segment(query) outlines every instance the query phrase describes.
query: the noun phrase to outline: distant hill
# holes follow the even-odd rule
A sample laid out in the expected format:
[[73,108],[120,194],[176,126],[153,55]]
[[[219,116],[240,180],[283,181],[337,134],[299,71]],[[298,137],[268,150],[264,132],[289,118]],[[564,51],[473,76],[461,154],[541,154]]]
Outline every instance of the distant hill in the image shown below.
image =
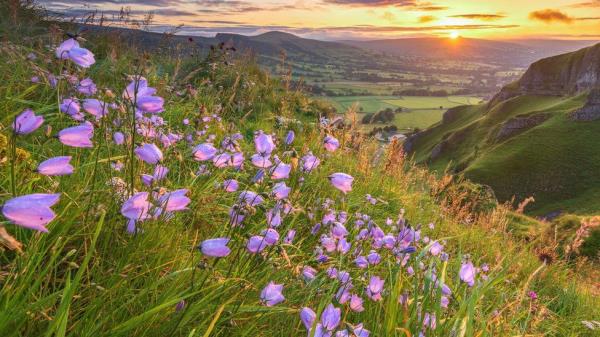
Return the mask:
[[596,212],[600,210],[600,88],[600,44],[573,52],[544,59],[532,64],[520,80],[505,87],[490,103],[477,106],[464,106],[448,110],[440,123],[408,139],[405,145],[406,151],[413,152],[417,161],[428,164],[432,169],[443,170],[447,168],[458,173],[462,173],[471,180],[491,186],[500,200],[506,201],[515,196],[517,202],[532,195],[537,201],[529,208],[533,213],[541,215],[557,211],[568,211],[582,213]]
[[279,59],[281,50],[285,50],[288,58],[295,61],[305,61],[311,63],[326,63],[343,58],[344,62],[352,63],[358,67],[369,60],[378,60],[383,63],[389,63],[390,58],[412,58],[475,61],[520,67],[525,67],[534,61],[549,56],[572,51],[592,45],[598,41],[580,40],[545,40],[541,39],[500,41],[466,38],[451,39],[445,38],[408,38],[360,41],[349,40],[335,42],[303,38],[289,33],[274,31],[254,36],[225,33],[219,33],[212,37],[169,35],[167,41],[165,34],[115,27],[104,27],[89,25],[84,25],[85,30],[92,32],[121,32],[124,38],[132,40],[145,48],[153,49],[160,48],[171,48],[185,46],[190,49],[207,51],[210,46],[220,43],[230,43],[239,50],[251,50],[262,57]]
[[292,34],[277,31],[273,31],[254,36],[249,36],[237,34],[219,33],[212,37],[173,35],[116,27],[104,27],[89,25],[82,27],[89,33],[121,33],[123,39],[130,41],[143,48],[154,50],[179,48],[179,50],[193,50],[206,53],[211,46],[223,43],[233,47],[240,51],[252,51],[260,57],[279,60],[282,51],[286,52],[287,58],[294,61],[309,61],[313,63],[325,63],[342,58],[350,62],[360,62],[372,57],[376,57],[377,52],[373,52],[341,43],[316,40],[302,38]]
[[515,66],[526,66],[537,59],[575,50],[592,45],[598,41],[547,40],[528,40],[496,41],[480,39],[464,38],[451,39],[445,38],[429,37],[425,38],[410,38],[356,41],[348,40],[343,43],[361,48],[395,55],[445,59],[479,60],[504,64],[511,64]]
[[285,51],[287,56],[293,60],[302,61],[309,61],[312,63],[326,63],[334,59],[344,58],[349,61],[357,61],[370,55],[373,56],[373,52],[368,51],[341,43],[302,38],[292,34],[275,31],[274,31],[255,36],[248,36],[236,34],[226,34],[220,33],[215,36],[215,39],[220,42],[230,43],[238,49],[247,50],[252,50],[261,56],[279,57],[281,51]]

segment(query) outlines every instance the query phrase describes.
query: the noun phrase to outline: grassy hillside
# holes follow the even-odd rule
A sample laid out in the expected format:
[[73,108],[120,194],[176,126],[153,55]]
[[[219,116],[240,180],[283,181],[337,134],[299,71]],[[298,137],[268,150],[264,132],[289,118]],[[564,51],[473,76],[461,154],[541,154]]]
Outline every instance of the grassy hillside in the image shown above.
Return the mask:
[[[43,34],[0,44],[0,110],[1,142],[0,199],[3,215],[0,230],[0,336],[284,336],[317,335],[318,329],[356,336],[501,336],[528,335],[563,336],[594,336],[596,332],[581,322],[598,319],[600,308],[586,279],[584,263],[574,273],[565,262],[542,263],[535,250],[539,242],[522,242],[510,233],[513,216],[503,207],[480,207],[479,203],[489,203],[446,179],[440,179],[406,161],[397,143],[383,150],[348,126],[337,128],[322,118],[323,107],[259,69],[253,61],[218,52],[206,59],[179,59],[136,53],[110,39],[91,39],[80,46],[94,52],[96,62],[88,68],[77,67],[73,59],[56,59],[55,47],[65,39],[61,31],[48,32],[41,26]],[[94,128],[91,147],[73,147],[63,130],[81,124],[59,108],[64,97],[95,98],[111,103],[106,116],[82,115]],[[37,222],[41,204],[14,203],[14,198],[37,193],[60,193],[45,233],[25,228],[22,222]],[[41,162],[58,155],[71,156],[72,175],[48,176],[38,167]],[[260,170],[250,159],[256,152],[289,165],[289,177],[276,176],[271,169]],[[244,154],[244,161],[199,160],[197,145],[211,142],[221,155]],[[28,107],[44,118],[42,126],[24,133],[21,122],[13,129],[15,119]],[[132,75],[143,74],[156,93],[138,91],[140,82],[126,90]],[[155,144],[164,155],[157,164],[151,155],[140,150],[143,144]],[[82,79],[92,78],[98,88],[95,94],[81,93]],[[160,165],[170,171],[146,184],[140,174],[153,174]],[[207,240],[226,237],[228,249],[213,250]],[[164,98],[164,111],[154,114],[147,112],[158,97]],[[354,177],[352,183],[336,181],[342,172]],[[326,135],[339,139],[339,147],[328,137],[328,150],[323,146]],[[229,179],[236,179],[240,189],[231,191]],[[317,318],[310,321],[305,308],[311,308]],[[282,297],[270,282],[283,285]],[[320,159],[319,165],[309,162],[311,153]],[[124,133],[123,142],[115,141],[117,132]]]
[[[600,154],[595,145],[599,139],[600,121],[582,122],[571,120],[568,115],[585,103],[586,94],[570,98],[535,96],[519,96],[490,108],[486,104],[475,107],[461,107],[453,109],[456,119],[446,123],[439,123],[415,141],[416,159],[439,171],[449,168],[458,172],[464,172],[465,177],[492,187],[500,200],[509,200],[514,196],[518,202],[532,195],[537,201],[527,208],[535,214],[543,214],[559,210],[583,214],[596,213],[600,208],[595,198],[600,192],[600,181],[595,173],[600,167]],[[504,124],[515,117],[524,118],[535,115],[544,116],[544,122],[504,138],[497,136]],[[437,157],[431,158],[432,151],[443,142],[443,148]]]

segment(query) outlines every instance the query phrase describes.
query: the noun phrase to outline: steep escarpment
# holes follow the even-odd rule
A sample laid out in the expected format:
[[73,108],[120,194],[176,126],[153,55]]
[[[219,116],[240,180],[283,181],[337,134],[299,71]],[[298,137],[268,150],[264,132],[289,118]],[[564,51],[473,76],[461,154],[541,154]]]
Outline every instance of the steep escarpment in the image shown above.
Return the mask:
[[507,99],[521,95],[535,95],[556,96],[573,95],[600,86],[600,43],[593,46],[581,49],[575,52],[555,56],[539,60],[531,65],[523,76],[516,82],[506,86],[492,99],[491,104],[493,105]]
[[500,200],[517,202],[533,196],[536,202],[527,208],[535,214],[543,215],[552,212],[567,211],[586,214],[600,211],[600,204],[590,201],[600,196],[600,180],[594,173],[600,171],[600,148],[596,147],[600,140],[600,44],[570,53],[548,58],[535,62],[519,80],[504,87],[489,103],[473,107],[458,107],[448,111],[441,122],[407,140],[405,150],[412,153],[418,162],[426,164],[433,170],[443,171],[449,169],[479,183],[491,186]]

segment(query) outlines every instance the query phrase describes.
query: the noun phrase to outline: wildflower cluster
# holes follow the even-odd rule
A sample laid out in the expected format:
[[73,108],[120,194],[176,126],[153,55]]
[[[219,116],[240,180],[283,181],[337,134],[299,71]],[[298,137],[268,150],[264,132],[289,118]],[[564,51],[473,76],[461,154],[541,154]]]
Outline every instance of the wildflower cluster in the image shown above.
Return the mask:
[[[174,163],[165,153],[175,146],[185,147],[187,156],[181,160],[198,162],[196,177],[215,176],[224,195],[235,194],[234,203],[230,204],[226,224],[214,230],[215,235],[203,238],[197,248],[203,258],[228,264],[229,271],[236,264],[249,259],[268,260],[272,253],[293,245],[309,254],[297,274],[291,270],[288,279],[273,279],[261,286],[256,302],[269,307],[285,304],[287,289],[309,287],[314,283],[331,292],[321,292],[323,302],[286,303],[291,307],[295,307],[308,335],[317,337],[342,336],[368,337],[373,330],[382,331],[380,323],[361,318],[361,314],[388,302],[414,316],[407,324],[412,333],[424,336],[439,330],[439,322],[448,314],[456,287],[474,287],[487,281],[488,266],[476,267],[468,256],[464,257],[459,269],[453,274],[465,284],[450,285],[447,269],[450,257],[445,241],[429,238],[426,234],[434,229],[433,224],[426,228],[410,225],[403,214],[371,215],[380,205],[381,199],[368,194],[356,209],[349,209],[345,202],[356,181],[352,175],[342,172],[325,172],[331,188],[339,190],[330,198],[317,198],[314,204],[302,205],[296,202],[307,180],[322,179],[318,183],[328,183],[319,172],[326,169],[323,164],[343,148],[328,119],[320,120],[322,138],[320,148],[297,146],[296,133],[290,129],[280,135],[258,129],[248,140],[238,131],[217,135],[214,130],[224,130],[218,111],[203,114],[197,121],[183,119],[179,128],[170,128],[160,114],[165,111],[165,100],[141,74],[132,75],[119,98],[107,89],[102,93],[91,78],[83,76],[83,72],[48,75],[48,83],[55,88],[64,79],[71,85],[69,95],[60,99],[59,110],[72,124],[57,133],[57,141],[67,147],[89,149],[107,141],[127,155],[130,163],[128,170],[132,175],[136,166],[145,171],[126,182],[116,175],[111,181],[122,202],[120,206],[124,229],[130,234],[143,235],[146,223],[157,220],[167,221],[187,209],[192,201],[190,188],[167,189],[164,183],[172,172]],[[3,205],[2,212],[12,224],[47,233],[47,227],[57,216],[51,208],[60,201],[60,193],[15,196]],[[56,58],[71,63],[86,69],[95,63],[94,55],[72,38],[56,48]],[[36,173],[45,176],[64,176],[73,174],[78,168],[71,164],[72,155],[60,155],[39,163]],[[16,117],[12,126],[14,143],[18,138],[34,132],[44,124],[44,117],[27,108]],[[116,174],[124,170],[126,166],[116,160],[112,166]],[[101,134],[93,133],[99,125],[104,127]],[[205,273],[205,282],[212,276],[209,268]],[[259,222],[261,229],[246,225]],[[178,310],[185,310],[185,304],[177,304]],[[301,221],[291,220],[301,214]]]

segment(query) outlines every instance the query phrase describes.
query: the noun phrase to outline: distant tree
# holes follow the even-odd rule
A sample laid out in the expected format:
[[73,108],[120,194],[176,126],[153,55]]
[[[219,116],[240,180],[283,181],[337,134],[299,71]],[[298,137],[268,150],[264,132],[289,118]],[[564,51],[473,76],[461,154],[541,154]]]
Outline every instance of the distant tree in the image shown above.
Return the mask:
[[361,123],[364,124],[368,124],[372,123],[374,114],[372,113],[368,113],[362,118]]

